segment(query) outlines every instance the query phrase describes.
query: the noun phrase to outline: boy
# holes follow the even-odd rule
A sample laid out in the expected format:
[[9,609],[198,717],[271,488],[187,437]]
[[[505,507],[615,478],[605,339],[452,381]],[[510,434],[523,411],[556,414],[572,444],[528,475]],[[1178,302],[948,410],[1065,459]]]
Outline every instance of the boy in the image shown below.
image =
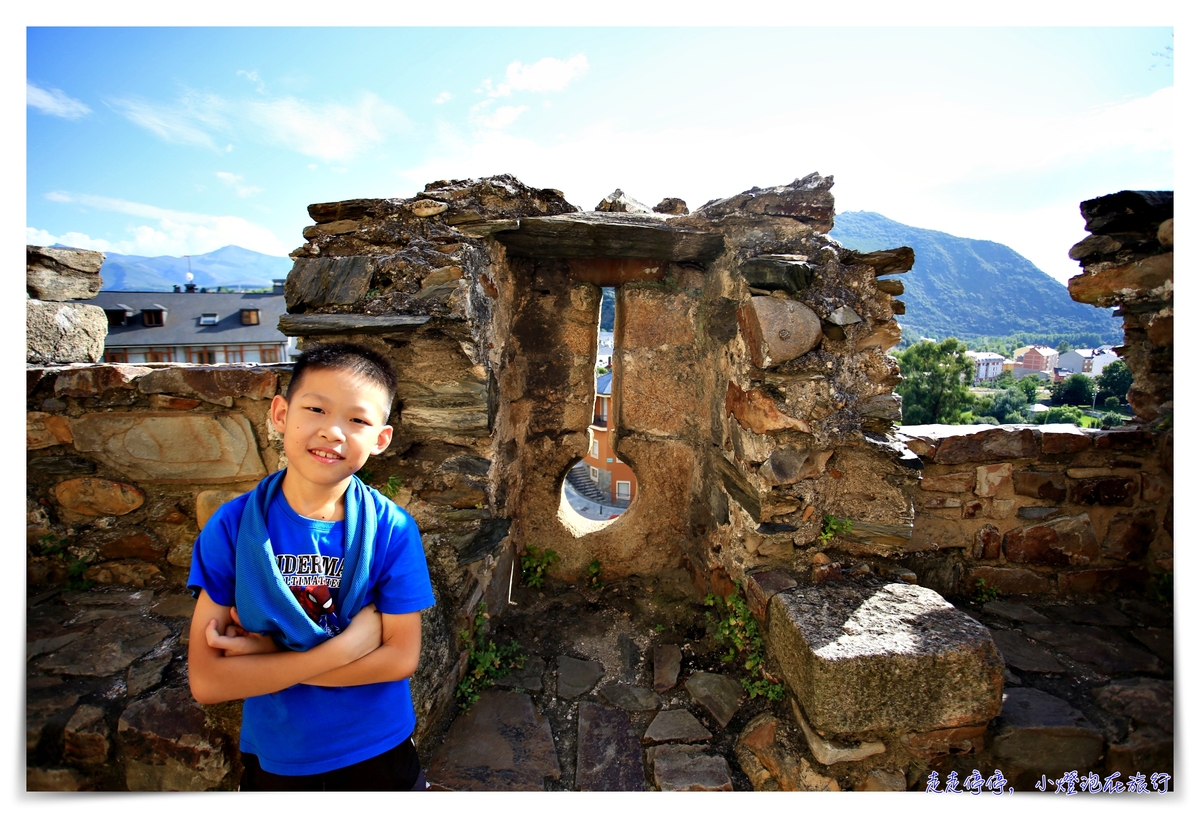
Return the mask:
[[381,454],[392,440],[392,427],[387,425],[397,378],[385,358],[355,343],[315,346],[299,356],[286,395],[273,398],[269,420],[282,437],[288,466],[215,511],[196,541],[188,584],[198,599],[190,628],[189,675],[193,697],[205,704],[245,698],[240,743],[244,765],[241,790],[422,790],[426,787],[411,737],[416,721],[407,680],[416,669],[420,651],[421,610],[435,603],[416,522],[404,511],[353,476],[371,455]]

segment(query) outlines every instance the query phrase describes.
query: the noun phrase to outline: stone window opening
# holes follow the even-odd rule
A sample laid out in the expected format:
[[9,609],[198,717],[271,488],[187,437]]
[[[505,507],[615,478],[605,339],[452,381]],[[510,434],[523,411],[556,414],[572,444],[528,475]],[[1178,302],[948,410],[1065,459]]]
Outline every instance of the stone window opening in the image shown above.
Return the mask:
[[[613,361],[618,351],[614,348],[612,314],[604,309],[604,304],[615,304],[616,287],[601,287],[601,306],[597,319],[597,340],[594,364],[594,387],[592,397],[591,423],[587,430],[588,448],[585,457],[573,464],[561,483],[559,518],[566,529],[577,537],[605,528],[628,511],[636,496],[636,480],[631,467],[617,456],[613,444],[616,416],[611,410],[614,390]],[[609,329],[605,329],[607,313]]]

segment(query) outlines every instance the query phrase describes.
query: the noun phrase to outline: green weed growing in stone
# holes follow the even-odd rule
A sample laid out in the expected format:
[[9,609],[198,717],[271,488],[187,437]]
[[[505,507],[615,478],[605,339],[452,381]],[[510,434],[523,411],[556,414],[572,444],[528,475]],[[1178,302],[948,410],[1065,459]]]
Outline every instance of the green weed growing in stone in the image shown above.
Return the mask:
[[723,598],[710,594],[706,595],[705,605],[715,610],[706,613],[706,619],[715,632],[716,641],[727,648],[722,658],[727,662],[740,661],[744,669],[749,675],[743,677],[742,686],[752,698],[762,695],[772,701],[779,701],[783,695],[783,686],[767,673],[764,664],[765,659],[764,644],[757,625],[741,592],[741,586],[738,582],[736,591]]
[[1148,590],[1151,597],[1160,604],[1173,604],[1173,571],[1164,571],[1152,575],[1148,584]]
[[52,534],[47,534],[38,539],[38,552],[39,556],[63,556],[65,547],[67,541]]
[[456,695],[464,709],[469,709],[479,698],[482,692],[493,685],[496,680],[512,670],[523,668],[525,659],[515,638],[504,646],[497,646],[494,640],[486,639],[484,631],[488,617],[485,603],[480,602],[471,628],[460,631],[460,639],[466,644],[468,651],[468,662],[466,675],[456,688]]
[[67,567],[68,575],[68,579],[65,586],[68,591],[85,591],[90,589],[94,585],[93,581],[84,577],[84,573],[88,567],[86,563],[77,558],[69,563]]
[[528,585],[534,588],[541,587],[548,569],[560,559],[553,549],[541,549],[529,544],[521,558],[521,564],[523,577]]
[[601,572],[601,568],[599,560],[592,560],[587,569],[587,574],[586,583],[588,586],[598,590],[604,588],[604,582],[600,579]]
[[827,513],[823,518],[821,529],[817,539],[824,545],[828,543],[834,536],[839,535],[847,534],[851,532],[853,528],[852,520],[839,518]]
[[979,604],[984,604],[998,598],[999,594],[999,589],[988,584],[984,579],[980,578],[976,584],[976,590],[973,596],[973,600]]
[[395,475],[391,475],[381,489],[381,493],[394,501],[396,496],[403,486],[403,480]]

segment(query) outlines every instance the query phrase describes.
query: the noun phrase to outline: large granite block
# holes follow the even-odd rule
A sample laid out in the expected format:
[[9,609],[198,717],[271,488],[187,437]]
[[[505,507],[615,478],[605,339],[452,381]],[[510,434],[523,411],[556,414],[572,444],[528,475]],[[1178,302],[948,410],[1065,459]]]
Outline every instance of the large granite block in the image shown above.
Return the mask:
[[981,624],[953,607],[934,591],[920,586],[875,581],[804,586],[775,594],[770,603],[768,648],[811,724],[819,733],[845,736],[899,731],[919,732],[986,723],[1000,711],[1004,665],[989,634]]

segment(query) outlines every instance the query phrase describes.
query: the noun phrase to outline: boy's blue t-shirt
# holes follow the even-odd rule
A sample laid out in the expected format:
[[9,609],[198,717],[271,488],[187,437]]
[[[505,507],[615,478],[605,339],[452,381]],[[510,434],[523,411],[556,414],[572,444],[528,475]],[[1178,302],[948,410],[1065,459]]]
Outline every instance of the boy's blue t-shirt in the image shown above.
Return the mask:
[[[411,735],[416,722],[408,680],[342,687],[323,687],[299,684],[273,694],[246,698],[243,708],[240,749],[258,756],[263,769],[280,775],[309,775],[345,767],[389,750]],[[331,589],[339,584],[345,544],[345,523],[306,519],[291,509],[280,490],[268,510],[267,528],[281,573],[311,617],[338,630],[347,624],[325,614]],[[382,614],[414,613],[435,604],[423,547],[412,516],[376,492],[377,534],[365,604],[373,602]],[[235,606],[235,551],[239,524],[249,493],[221,505],[203,528],[194,547],[188,585],[197,595],[202,587],[217,605]]]

